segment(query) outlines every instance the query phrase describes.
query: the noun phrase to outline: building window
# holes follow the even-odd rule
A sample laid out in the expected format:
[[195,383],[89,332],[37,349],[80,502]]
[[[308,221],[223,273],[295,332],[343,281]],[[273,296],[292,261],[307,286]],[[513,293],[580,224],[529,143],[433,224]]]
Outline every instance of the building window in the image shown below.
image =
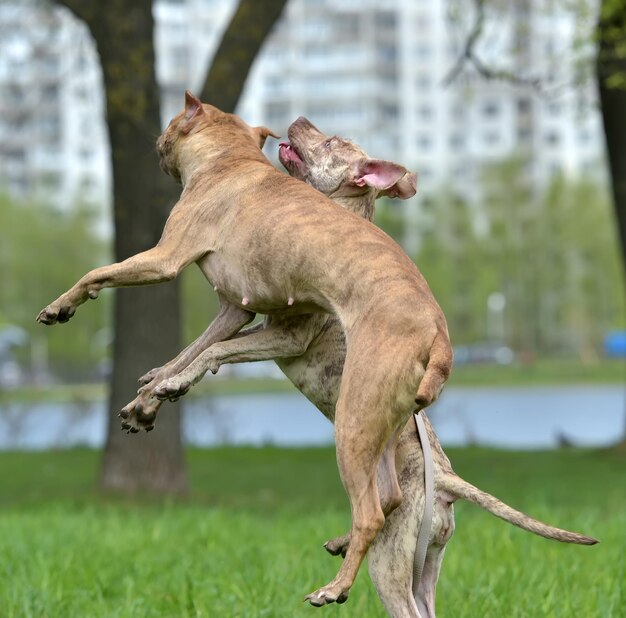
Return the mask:
[[498,144],[500,141],[500,136],[498,132],[494,131],[489,131],[485,132],[483,137],[485,144],[492,145]]
[[500,112],[500,107],[496,102],[492,101],[488,101],[483,104],[482,111],[484,117],[490,118],[494,118],[498,116]]
[[460,134],[452,134],[449,139],[449,141],[450,147],[454,148],[458,148],[463,147],[465,142],[464,137]]
[[417,74],[416,83],[416,87],[420,90],[425,90],[430,89],[432,82],[430,75],[425,73]]
[[397,49],[395,45],[388,44],[384,45],[378,45],[378,53],[380,57],[386,61],[395,61],[397,57]]
[[417,144],[418,148],[425,150],[426,150],[430,149],[432,145],[432,141],[430,136],[426,134],[422,134],[417,136]]
[[423,105],[418,108],[418,113],[422,120],[428,120],[432,118],[433,114],[432,108],[427,105]]
[[548,110],[550,114],[555,115],[559,115],[562,111],[562,105],[558,102],[552,102],[548,104]]
[[376,17],[377,25],[385,28],[392,29],[396,29],[396,15],[392,12],[379,12]]
[[398,115],[398,109],[397,105],[389,104],[380,106],[381,113],[384,118],[388,120],[393,120],[397,119]]
[[560,142],[560,137],[558,133],[554,131],[553,131],[546,133],[546,134],[544,138],[546,143],[550,145],[557,146]]
[[528,98],[519,98],[517,101],[517,106],[518,112],[522,113],[526,113],[530,112],[531,108],[531,100]]
[[426,59],[430,58],[431,54],[431,48],[428,44],[422,43],[417,45],[415,49],[415,53],[417,57],[422,59]]
[[59,95],[59,89],[58,85],[54,84],[53,85],[49,85],[43,88],[43,92],[42,93],[45,103],[54,102],[58,101]]
[[417,16],[416,21],[416,27],[417,31],[423,33],[428,31],[430,27],[430,21],[428,15],[424,13]]

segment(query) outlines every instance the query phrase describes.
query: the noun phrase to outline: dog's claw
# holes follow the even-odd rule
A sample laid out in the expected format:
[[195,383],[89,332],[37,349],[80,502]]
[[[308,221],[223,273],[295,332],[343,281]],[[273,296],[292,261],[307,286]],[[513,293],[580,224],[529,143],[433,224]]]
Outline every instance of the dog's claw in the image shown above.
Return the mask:
[[342,604],[345,603],[348,599],[349,594],[346,590],[345,592],[342,592],[336,600],[335,602],[338,604]]
[[337,593],[333,590],[332,586],[328,586],[306,596],[304,600],[309,602],[313,606],[318,607],[335,602],[341,604],[347,601],[349,594],[349,590],[343,590]]

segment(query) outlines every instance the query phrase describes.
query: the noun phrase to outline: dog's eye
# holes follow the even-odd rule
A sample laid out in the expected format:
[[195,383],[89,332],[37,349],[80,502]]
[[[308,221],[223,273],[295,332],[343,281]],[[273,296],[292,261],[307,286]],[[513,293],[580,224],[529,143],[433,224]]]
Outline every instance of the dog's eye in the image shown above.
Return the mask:
[[324,146],[326,149],[330,149],[332,144],[332,139],[333,138],[329,139],[324,142]]

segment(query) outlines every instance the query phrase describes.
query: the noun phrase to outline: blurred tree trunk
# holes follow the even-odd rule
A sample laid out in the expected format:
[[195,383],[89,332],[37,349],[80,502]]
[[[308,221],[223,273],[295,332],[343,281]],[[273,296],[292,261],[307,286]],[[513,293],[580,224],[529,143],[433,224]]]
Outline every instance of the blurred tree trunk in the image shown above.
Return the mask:
[[[152,0],[107,0],[59,0],[87,24],[96,42],[102,65],[106,92],[107,120],[112,153],[115,243],[115,260],[119,261],[154,246],[158,240],[169,211],[176,200],[179,190],[170,179],[160,172],[154,144],[161,131],[159,93],[156,80],[153,35]],[[129,492],[146,491],[177,493],[186,490],[186,474],[182,443],[179,404],[171,404],[160,414],[156,429],[149,434],[128,435],[120,430],[118,411],[135,396],[139,374],[174,357],[180,349],[180,312],[178,283],[156,285],[115,291],[114,316],[115,337],[107,438],[101,473],[101,487]],[[242,0],[225,35],[203,92],[208,100],[229,110],[234,109],[255,56],[280,14],[286,0],[269,1]],[[228,92],[228,98],[220,101],[219,94]]]
[[597,58],[596,71],[600,100],[601,111],[606,141],[611,185],[623,261],[626,267],[626,125],[624,121],[626,112],[626,46],[624,42],[626,38],[626,0],[603,0],[597,31],[599,44]]
[[[616,221],[618,229],[622,259],[622,267],[626,272],[626,94],[626,46],[624,42],[626,38],[626,0],[603,0],[598,21],[597,34],[599,45],[596,64],[596,71],[600,100],[601,111],[607,148],[607,153]],[[626,444],[626,423],[621,443]]]

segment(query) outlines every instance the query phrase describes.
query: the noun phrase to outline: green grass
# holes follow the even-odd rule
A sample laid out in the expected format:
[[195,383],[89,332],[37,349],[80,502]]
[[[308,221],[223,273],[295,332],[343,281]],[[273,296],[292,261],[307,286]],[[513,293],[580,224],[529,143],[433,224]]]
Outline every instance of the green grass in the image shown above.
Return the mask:
[[[350,522],[345,498],[338,479],[332,449],[221,448],[212,450],[191,450],[188,457],[191,492],[182,500],[140,499],[98,495],[94,489],[99,453],[83,450],[30,453],[0,453],[0,616],[5,617],[267,617],[336,616],[380,617],[385,616],[363,568],[347,604],[316,610],[301,602],[304,595],[332,578],[339,563],[320,548],[325,539],[343,532]],[[450,542],[438,590],[438,617],[443,618],[561,617],[612,618],[626,615],[626,454],[617,450],[516,453],[479,449],[449,450],[454,466],[465,478],[532,514],[549,522],[597,536],[602,544],[592,547],[567,546],[535,537],[499,521],[469,504],[457,505],[457,531]]]

